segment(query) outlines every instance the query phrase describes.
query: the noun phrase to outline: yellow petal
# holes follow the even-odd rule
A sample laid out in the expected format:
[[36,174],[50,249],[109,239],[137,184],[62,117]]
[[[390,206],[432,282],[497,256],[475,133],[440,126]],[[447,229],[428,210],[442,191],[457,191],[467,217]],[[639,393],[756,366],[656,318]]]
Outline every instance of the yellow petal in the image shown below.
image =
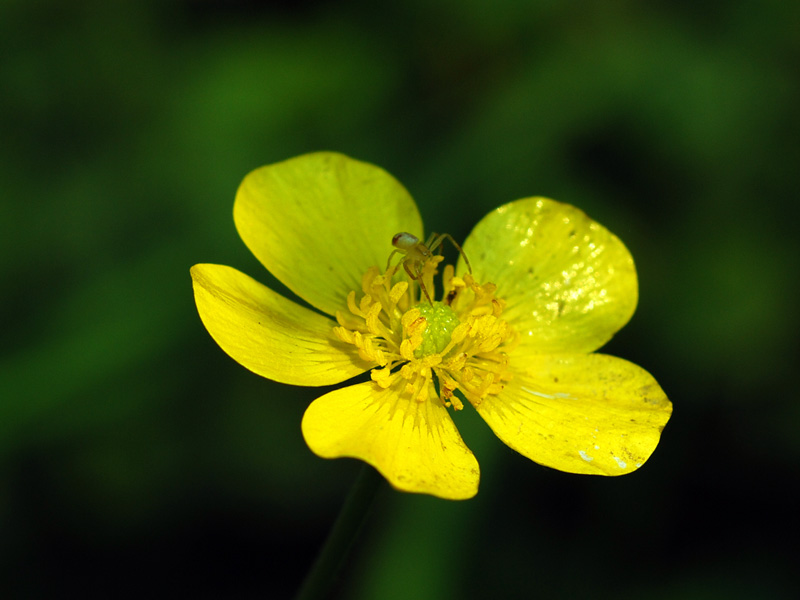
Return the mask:
[[477,407],[479,413],[502,441],[518,452],[540,464],[571,473],[610,475],[620,475],[632,472],[642,465],[656,448],[662,431],[672,413],[672,405],[654,378],[643,369],[629,362],[607,355],[590,354],[586,355],[537,356],[531,357],[523,372],[516,368],[513,378],[499,395],[486,397]]
[[638,297],[637,278],[631,255],[619,239],[575,207],[543,198],[528,198],[501,206],[482,219],[465,241],[463,248],[471,262],[477,281],[495,283],[498,287],[496,296],[508,302],[502,316],[520,333],[522,347],[538,353],[590,352],[600,347],[629,320],[635,309]]
[[383,269],[392,250],[392,236],[403,230],[422,237],[422,221],[414,201],[402,185],[383,169],[336,153],[321,152],[301,156],[257,169],[246,176],[237,193],[234,209],[235,225],[246,245],[266,268],[290,289],[314,306],[331,315],[340,309],[346,309],[347,294],[352,290],[361,290],[361,276],[373,264]]
[[315,400],[306,411],[302,423],[303,436],[312,451],[323,458],[351,457],[363,460],[377,469],[396,489],[407,492],[425,493],[447,499],[467,499],[477,494],[479,479],[479,467],[474,455],[465,445],[445,408],[437,398],[423,402],[407,397],[401,397],[393,388],[383,389],[372,381],[334,391]]
[[276,381],[297,385],[318,386],[339,383],[363,372],[373,366],[362,361],[350,346],[339,341],[332,332],[335,322],[304,307],[295,304],[244,274],[230,267],[210,264],[199,264],[191,268],[196,305],[204,325],[221,348],[235,360],[255,373]]

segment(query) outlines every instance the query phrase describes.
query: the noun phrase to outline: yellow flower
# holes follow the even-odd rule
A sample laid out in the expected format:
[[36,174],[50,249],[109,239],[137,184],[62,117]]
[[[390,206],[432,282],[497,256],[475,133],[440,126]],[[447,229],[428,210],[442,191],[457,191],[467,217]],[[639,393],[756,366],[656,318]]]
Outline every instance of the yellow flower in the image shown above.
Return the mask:
[[480,476],[477,461],[460,436],[448,411],[462,409],[457,389],[506,445],[542,465],[573,473],[619,475],[637,470],[653,452],[673,407],[653,377],[639,366],[611,356],[593,353],[630,319],[637,302],[637,279],[632,257],[619,239],[575,207],[543,198],[528,198],[506,204],[483,217],[462,246],[470,262],[442,268],[441,294],[436,294],[434,276],[442,259],[435,250],[430,259],[396,256],[387,270],[393,235],[405,231],[422,240],[422,222],[415,203],[403,186],[381,168],[334,153],[323,152],[305,155],[252,171],[239,187],[233,214],[239,234],[258,260],[285,285],[317,310],[298,305],[231,267],[203,263],[192,268],[196,304],[203,323],[221,348],[243,366],[269,379],[293,385],[320,386],[336,384],[371,370],[370,380],[332,391],[314,401],[303,416],[302,431],[309,448],[321,457],[356,457],[374,466],[396,489],[456,500],[476,495]]

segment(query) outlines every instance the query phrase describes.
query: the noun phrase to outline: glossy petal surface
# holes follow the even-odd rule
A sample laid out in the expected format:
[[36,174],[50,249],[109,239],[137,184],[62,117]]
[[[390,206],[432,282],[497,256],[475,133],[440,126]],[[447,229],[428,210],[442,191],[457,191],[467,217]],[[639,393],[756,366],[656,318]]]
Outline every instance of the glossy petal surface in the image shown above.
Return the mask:
[[[637,277],[631,255],[618,238],[573,206],[542,198],[528,198],[501,206],[483,218],[468,237],[463,246],[478,281],[495,283],[498,287],[497,296],[508,302],[503,316],[520,334],[522,351],[544,354],[566,352],[591,352],[600,347],[631,318],[636,306],[638,297]],[[462,263],[457,272],[465,271]]]
[[255,373],[276,381],[297,385],[318,386],[339,383],[363,372],[372,366],[360,360],[351,347],[343,344],[331,333],[336,322],[288,300],[246,275],[230,267],[210,264],[199,264],[191,269],[197,308],[204,325],[221,348],[236,361]]
[[672,407],[661,388],[651,375],[636,365],[615,357],[597,354],[584,355],[534,356],[520,370],[518,357],[513,361],[515,375],[500,395],[486,397],[476,409],[502,441],[518,452],[540,464],[567,472],[584,474],[621,475],[635,470],[645,462],[657,446],[662,429],[671,415]]
[[462,440],[445,407],[436,398],[423,402],[399,396],[397,390],[380,388],[372,381],[331,392],[314,401],[306,411],[302,424],[303,435],[312,451],[324,458],[349,457],[361,459],[375,467],[396,489],[407,492],[426,493],[448,499],[467,499],[477,494],[479,479],[479,468],[475,457]]
[[403,230],[422,237],[422,221],[414,201],[402,185],[383,169],[336,153],[321,152],[306,155],[257,169],[246,176],[237,193],[234,209],[236,227],[247,246],[265,267],[293,291],[314,306],[331,315],[344,308],[347,295],[351,290],[360,290],[362,276],[369,267],[375,265],[383,269],[392,250],[391,240],[394,235]]

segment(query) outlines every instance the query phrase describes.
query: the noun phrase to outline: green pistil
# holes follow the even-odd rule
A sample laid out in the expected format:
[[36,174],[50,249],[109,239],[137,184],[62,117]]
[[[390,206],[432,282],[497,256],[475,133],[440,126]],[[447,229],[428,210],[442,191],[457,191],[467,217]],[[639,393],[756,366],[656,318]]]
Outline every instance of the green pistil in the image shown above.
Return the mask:
[[423,302],[416,306],[420,313],[427,321],[427,326],[423,334],[423,340],[421,344],[414,352],[416,359],[442,352],[450,342],[452,333],[460,323],[455,313],[450,307],[439,302],[435,302],[431,305]]

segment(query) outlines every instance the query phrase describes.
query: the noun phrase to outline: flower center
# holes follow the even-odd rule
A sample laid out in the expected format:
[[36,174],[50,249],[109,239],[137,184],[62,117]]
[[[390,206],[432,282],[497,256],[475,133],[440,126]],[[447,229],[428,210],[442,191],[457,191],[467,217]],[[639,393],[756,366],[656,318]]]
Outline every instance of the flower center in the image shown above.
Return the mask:
[[518,336],[501,317],[505,302],[495,297],[496,286],[490,283],[480,284],[468,273],[456,278],[452,264],[443,269],[443,293],[441,301],[419,300],[414,288],[421,283],[433,299],[433,280],[443,256],[434,254],[422,263],[412,279],[402,267],[395,265],[381,273],[378,267],[370,267],[362,278],[361,294],[351,290],[347,298],[348,311],[337,311],[338,325],[333,331],[340,340],[353,345],[362,359],[375,365],[370,376],[380,387],[396,389],[400,395],[408,395],[421,402],[438,396],[444,404],[458,410],[464,406],[455,394],[456,389],[475,406],[486,396],[499,393],[511,376],[508,367],[508,354],[516,344]]
[[460,322],[454,311],[447,305],[440,302],[434,302],[433,304],[423,303],[417,305],[420,315],[426,322],[426,327],[422,334],[422,341],[420,345],[414,352],[415,357],[420,358],[442,352],[450,342],[453,332]]

